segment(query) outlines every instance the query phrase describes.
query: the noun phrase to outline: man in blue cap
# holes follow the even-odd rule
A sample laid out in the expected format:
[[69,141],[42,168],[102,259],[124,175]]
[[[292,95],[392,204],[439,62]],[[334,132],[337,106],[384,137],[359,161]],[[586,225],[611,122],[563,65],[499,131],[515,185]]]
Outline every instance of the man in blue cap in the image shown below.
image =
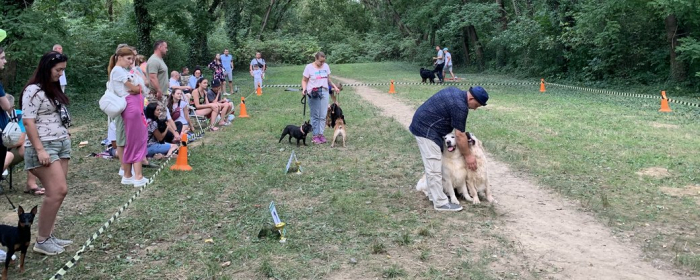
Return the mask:
[[424,165],[429,197],[433,200],[434,209],[440,211],[450,211],[455,212],[463,209],[460,205],[450,203],[443,190],[442,181],[442,151],[444,144],[443,137],[454,130],[458,147],[465,159],[467,167],[473,170],[477,169],[476,159],[471,153],[468,143],[468,139],[466,133],[466,122],[469,110],[475,110],[482,106],[486,106],[489,96],[484,87],[476,86],[464,91],[453,86],[441,90],[431,97],[416,110],[409,129],[416,138]]

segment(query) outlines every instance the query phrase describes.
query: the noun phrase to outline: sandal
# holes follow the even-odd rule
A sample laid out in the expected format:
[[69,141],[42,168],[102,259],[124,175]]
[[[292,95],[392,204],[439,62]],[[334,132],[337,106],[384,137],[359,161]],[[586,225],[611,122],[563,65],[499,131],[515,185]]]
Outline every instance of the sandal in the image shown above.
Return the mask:
[[40,196],[45,194],[45,190],[46,189],[37,187],[38,188],[33,188],[29,190],[25,190],[24,193],[29,194],[35,195],[36,196]]
[[208,130],[213,131],[217,131],[220,129],[216,127],[212,127]]

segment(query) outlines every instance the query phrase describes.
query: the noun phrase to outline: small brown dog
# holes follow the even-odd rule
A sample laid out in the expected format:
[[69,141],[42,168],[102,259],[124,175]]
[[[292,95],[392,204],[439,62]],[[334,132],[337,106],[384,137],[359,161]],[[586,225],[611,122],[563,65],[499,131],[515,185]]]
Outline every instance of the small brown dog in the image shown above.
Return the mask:
[[336,140],[338,136],[342,136],[342,139],[343,147],[346,147],[346,136],[347,138],[346,126],[344,121],[344,117],[342,114],[337,120],[336,118],[335,125],[333,139],[331,144],[331,148],[333,148],[335,144]]

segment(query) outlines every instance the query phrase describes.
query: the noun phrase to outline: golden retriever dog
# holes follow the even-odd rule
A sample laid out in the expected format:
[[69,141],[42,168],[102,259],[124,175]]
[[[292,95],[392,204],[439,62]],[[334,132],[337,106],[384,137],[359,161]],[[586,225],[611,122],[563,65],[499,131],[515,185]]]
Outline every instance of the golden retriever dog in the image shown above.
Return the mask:
[[[450,199],[450,203],[459,204],[458,200],[455,193],[455,189],[466,199],[470,201],[474,204],[480,204],[478,192],[483,193],[488,202],[496,203],[490,191],[488,183],[488,174],[486,168],[486,159],[482,143],[470,133],[467,134],[471,151],[475,157],[477,162],[477,170],[473,171],[467,168],[465,160],[458,147],[456,137],[453,132],[443,137],[445,146],[442,157],[442,179],[443,189]],[[427,195],[427,182],[424,174],[417,184],[416,189],[422,191]]]
[[346,126],[344,122],[344,117],[342,114],[337,120],[336,118],[335,124],[334,133],[331,145],[331,149],[335,146],[336,140],[338,136],[341,136],[342,138],[343,147],[346,147],[346,136],[347,138]]

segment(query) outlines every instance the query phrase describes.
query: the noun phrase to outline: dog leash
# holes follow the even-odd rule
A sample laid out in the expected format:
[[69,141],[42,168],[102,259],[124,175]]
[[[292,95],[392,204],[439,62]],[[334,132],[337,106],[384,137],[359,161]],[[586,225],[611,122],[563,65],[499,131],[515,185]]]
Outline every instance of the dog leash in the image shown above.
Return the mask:
[[305,120],[306,104],[307,104],[306,99],[306,94],[303,94],[303,95],[300,101],[303,106],[303,114]]

